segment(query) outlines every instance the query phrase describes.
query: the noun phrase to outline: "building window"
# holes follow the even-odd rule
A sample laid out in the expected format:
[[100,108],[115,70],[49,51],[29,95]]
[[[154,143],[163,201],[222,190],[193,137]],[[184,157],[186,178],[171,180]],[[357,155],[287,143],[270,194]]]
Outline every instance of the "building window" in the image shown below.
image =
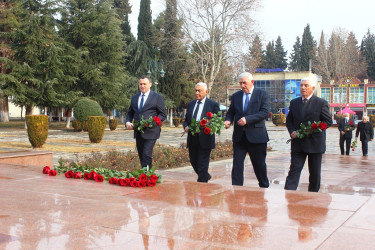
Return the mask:
[[350,103],[364,103],[364,88],[362,87],[351,87],[350,90]]
[[330,88],[321,88],[321,98],[325,100],[329,103],[330,103]]
[[375,104],[375,87],[370,87],[368,88],[367,97],[367,103],[370,104]]
[[336,87],[334,88],[333,97],[333,103],[346,104],[347,102],[347,88],[342,88]]
[[270,108],[271,112],[275,113],[282,108],[285,108],[285,91],[284,84],[285,84],[283,80],[255,80],[254,83],[255,88],[259,88],[264,90],[268,92],[270,100]]

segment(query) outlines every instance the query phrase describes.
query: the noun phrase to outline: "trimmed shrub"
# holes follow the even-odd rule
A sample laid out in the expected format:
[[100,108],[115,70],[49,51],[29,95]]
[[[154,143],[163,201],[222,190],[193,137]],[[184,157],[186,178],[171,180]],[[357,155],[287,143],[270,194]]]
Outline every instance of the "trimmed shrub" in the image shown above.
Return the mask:
[[116,117],[115,119],[109,119],[109,127],[111,131],[117,130],[116,129],[118,125],[119,121]]
[[88,119],[88,130],[89,138],[91,143],[100,143],[104,135],[104,131],[106,126],[106,117],[102,116],[89,116]]
[[372,124],[375,128],[375,115],[369,115],[369,120]]
[[78,132],[82,131],[82,122],[81,122],[77,120],[73,120],[72,123],[72,125],[74,129],[74,131]]
[[177,117],[173,117],[173,123],[175,127],[178,127],[181,121],[181,118]]
[[282,125],[285,121],[286,115],[284,114],[273,114],[272,116],[272,120],[273,124],[275,124],[277,126]]
[[41,148],[45,143],[47,139],[48,135],[48,116],[46,115],[27,115],[26,118],[27,129],[28,135],[29,140],[33,148]]
[[[77,102],[74,107],[74,115],[75,119],[81,121],[81,122],[88,121],[88,117],[91,116],[103,116],[103,112],[102,109],[98,103],[88,98],[84,98],[77,101]],[[85,126],[83,126],[83,130],[85,130]]]

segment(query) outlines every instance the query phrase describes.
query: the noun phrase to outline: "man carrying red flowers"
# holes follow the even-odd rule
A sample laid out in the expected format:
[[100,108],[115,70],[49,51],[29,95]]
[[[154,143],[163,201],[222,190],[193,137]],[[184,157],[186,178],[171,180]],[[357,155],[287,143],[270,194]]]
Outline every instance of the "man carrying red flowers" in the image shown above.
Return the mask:
[[[206,125],[209,119],[213,118],[213,113],[218,113],[220,110],[218,103],[206,97],[208,91],[206,83],[200,82],[195,85],[195,98],[197,99],[188,103],[185,121],[183,125],[184,129],[188,134],[187,139],[187,144],[191,164],[198,177],[197,182],[207,182],[211,179],[211,175],[208,172],[210,156],[211,150],[215,148],[215,134],[211,135],[211,130]],[[200,125],[202,132],[193,135],[189,130],[189,126],[196,121],[200,121]]]
[[340,119],[338,127],[338,129],[340,132],[340,139],[339,141],[340,145],[341,155],[344,155],[344,143],[346,143],[346,152],[345,150],[346,155],[349,155],[351,145],[352,135],[352,131],[355,130],[355,126],[354,122],[350,117],[349,113],[345,113],[345,117]]
[[[309,182],[308,191],[313,192],[318,192],[320,188],[322,155],[326,150],[326,133],[325,129],[332,124],[332,119],[327,101],[314,95],[316,85],[316,81],[312,80],[309,78],[302,78],[300,85],[300,89],[301,97],[296,98],[291,101],[288,114],[286,120],[286,125],[291,138],[291,160],[290,169],[287,176],[284,189],[289,190],[296,190],[299,184],[300,175],[306,160],[308,157]],[[301,125],[315,124],[315,122],[320,122],[318,127],[323,131],[318,133],[312,133],[307,136],[300,138],[297,132],[301,129]],[[316,124],[316,130],[318,125]]]

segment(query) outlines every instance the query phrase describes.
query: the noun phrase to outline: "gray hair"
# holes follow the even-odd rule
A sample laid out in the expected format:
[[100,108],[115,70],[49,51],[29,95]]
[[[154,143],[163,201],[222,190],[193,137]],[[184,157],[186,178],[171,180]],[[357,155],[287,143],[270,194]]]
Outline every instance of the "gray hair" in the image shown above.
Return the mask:
[[251,73],[247,72],[245,72],[241,73],[238,77],[238,80],[242,78],[247,77],[250,81],[253,80],[253,75]]
[[367,119],[365,120],[369,121],[369,117],[366,115],[361,118],[363,119]]
[[204,87],[204,91],[208,90],[207,89],[207,84],[203,82],[198,82],[195,86],[195,87],[202,86]]
[[301,84],[303,81],[307,81],[310,82],[310,85],[313,85],[311,86],[316,87],[317,83],[316,81],[311,79],[310,77],[305,77],[301,79]]

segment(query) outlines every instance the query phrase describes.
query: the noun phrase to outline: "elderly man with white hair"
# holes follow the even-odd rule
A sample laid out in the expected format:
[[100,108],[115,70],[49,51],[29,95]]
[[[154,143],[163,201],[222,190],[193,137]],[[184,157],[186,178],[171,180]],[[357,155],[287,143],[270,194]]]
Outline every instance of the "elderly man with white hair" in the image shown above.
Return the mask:
[[367,116],[363,116],[362,121],[358,123],[356,133],[355,140],[357,140],[359,133],[360,135],[360,140],[362,144],[362,150],[363,156],[368,156],[368,141],[372,141],[374,137],[374,131],[373,126],[371,122],[369,122],[369,117]]
[[307,126],[310,121],[310,123],[319,122],[324,122],[329,127],[332,123],[332,119],[327,101],[314,95],[314,91],[317,83],[309,78],[304,78],[301,80],[300,87],[301,97],[293,99],[290,103],[289,112],[286,119],[286,125],[291,138],[291,164],[284,188],[287,190],[296,190],[298,186],[301,172],[305,163],[307,156],[308,158],[309,180],[308,192],[318,192],[320,188],[322,155],[326,150],[326,135],[325,131],[312,134],[303,138],[298,138],[297,131],[300,129],[301,123]]

